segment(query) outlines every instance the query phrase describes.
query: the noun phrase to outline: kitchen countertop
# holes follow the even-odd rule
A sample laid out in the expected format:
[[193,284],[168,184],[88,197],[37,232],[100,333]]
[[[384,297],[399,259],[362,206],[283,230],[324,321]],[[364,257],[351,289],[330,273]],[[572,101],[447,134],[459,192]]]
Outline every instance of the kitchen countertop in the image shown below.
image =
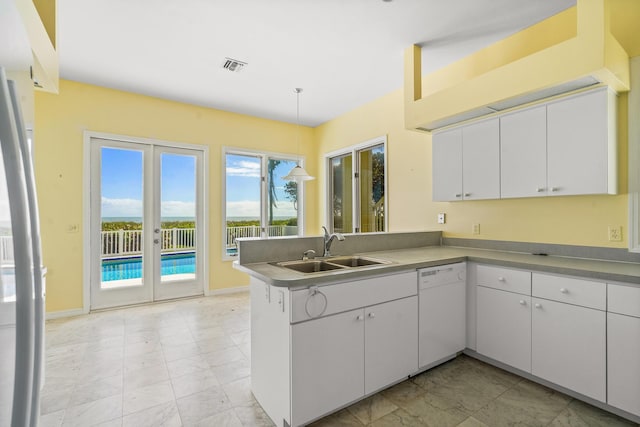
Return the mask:
[[620,282],[640,285],[640,264],[634,263],[554,256],[549,256],[462,247],[444,246],[426,246],[424,247],[352,254],[356,256],[364,256],[389,261],[390,264],[344,269],[345,270],[311,273],[302,273],[265,262],[246,264],[233,263],[235,268],[274,286],[293,288],[305,288],[361,279],[373,276],[442,265],[465,261],[497,265],[543,272],[578,276],[610,282]]

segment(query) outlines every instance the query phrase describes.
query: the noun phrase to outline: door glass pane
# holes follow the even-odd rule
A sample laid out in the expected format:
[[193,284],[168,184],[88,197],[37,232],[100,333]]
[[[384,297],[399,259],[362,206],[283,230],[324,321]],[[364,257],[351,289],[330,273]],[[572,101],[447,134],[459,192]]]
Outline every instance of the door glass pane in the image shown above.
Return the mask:
[[269,158],[267,168],[267,236],[289,236],[298,234],[298,189],[296,181],[285,181],[282,177],[287,175],[291,169],[297,165],[297,162],[292,160],[276,159]]
[[144,222],[143,217],[143,152],[135,150],[101,147],[101,247],[101,289],[142,285],[143,260],[142,259]]
[[358,152],[360,169],[359,179],[360,204],[359,208],[361,232],[378,232],[385,231],[384,227],[385,205],[384,183],[385,179],[384,172],[384,145],[380,145],[364,150]]
[[161,252],[160,273],[161,281],[192,280],[196,278],[196,196],[197,192],[196,183],[196,156],[164,153],[160,156],[160,208],[161,236],[154,236],[154,238],[159,237],[161,241]]
[[347,233],[353,232],[352,216],[353,197],[352,184],[353,168],[351,154],[330,159],[331,167],[331,196],[332,229],[334,232]]
[[226,228],[224,238],[226,256],[237,256],[236,238],[245,237],[260,237],[260,219],[261,215],[260,204],[261,195],[260,191],[261,163],[261,157],[226,153]]

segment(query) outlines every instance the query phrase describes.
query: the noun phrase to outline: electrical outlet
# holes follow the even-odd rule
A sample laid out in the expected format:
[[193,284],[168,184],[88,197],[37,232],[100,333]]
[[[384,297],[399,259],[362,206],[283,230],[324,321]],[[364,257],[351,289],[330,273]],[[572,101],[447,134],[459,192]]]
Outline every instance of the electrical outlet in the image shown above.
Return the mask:
[[608,229],[608,240],[611,241],[622,241],[622,227],[620,226],[609,226]]
[[439,213],[437,217],[437,220],[438,224],[445,224],[446,222],[446,214],[444,213]]
[[480,233],[480,224],[478,223],[476,223],[472,225],[472,234],[477,235],[481,234]]

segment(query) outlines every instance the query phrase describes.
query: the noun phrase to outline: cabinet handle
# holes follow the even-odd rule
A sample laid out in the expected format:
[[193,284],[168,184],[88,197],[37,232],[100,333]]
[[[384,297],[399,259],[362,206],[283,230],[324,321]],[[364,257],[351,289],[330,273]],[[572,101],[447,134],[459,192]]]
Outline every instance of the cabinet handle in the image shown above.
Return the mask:
[[375,313],[371,312],[368,314],[369,318],[375,318]]
[[564,294],[567,294],[568,293],[568,289],[564,288],[560,288],[560,292]]
[[526,306],[526,301],[524,300],[520,300],[519,303],[521,305]]
[[471,195],[471,193],[464,193],[464,197],[470,197]]
[[461,198],[462,196],[462,194],[455,194],[456,199],[457,198]]
[[503,277],[498,277],[498,281],[503,282],[505,282],[505,278]]
[[558,187],[552,187],[549,189],[553,192],[555,192],[559,191],[559,188]]
[[356,318],[356,320],[361,321],[365,318],[361,315],[358,315]]
[[544,188],[542,187],[537,187],[536,190],[536,192],[540,193],[544,191]]
[[542,305],[538,303],[536,303],[535,306],[535,308],[541,309],[542,307]]

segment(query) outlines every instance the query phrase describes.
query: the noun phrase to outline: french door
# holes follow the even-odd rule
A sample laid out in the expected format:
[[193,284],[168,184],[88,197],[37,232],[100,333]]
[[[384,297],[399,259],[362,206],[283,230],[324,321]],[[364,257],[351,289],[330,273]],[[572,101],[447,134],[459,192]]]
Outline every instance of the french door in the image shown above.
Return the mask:
[[203,150],[181,148],[153,143],[129,142],[98,138],[90,138],[90,199],[91,236],[90,241],[90,309],[96,309],[204,294],[204,256],[205,246],[203,198],[204,191]]

